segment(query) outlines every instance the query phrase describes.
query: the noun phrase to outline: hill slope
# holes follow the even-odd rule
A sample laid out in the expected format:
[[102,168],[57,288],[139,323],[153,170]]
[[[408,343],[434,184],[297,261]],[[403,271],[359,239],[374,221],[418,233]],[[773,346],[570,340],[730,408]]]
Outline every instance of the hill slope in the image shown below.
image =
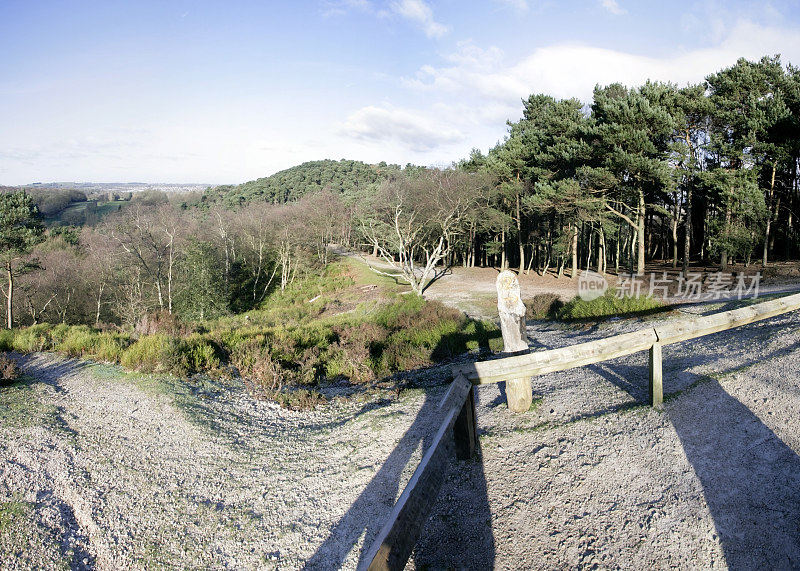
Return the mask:
[[203,196],[203,201],[211,203],[221,203],[226,206],[231,207],[255,200],[263,200],[274,203],[282,203],[296,200],[307,194],[327,188],[334,192],[349,193],[366,186],[380,182],[394,172],[399,172],[401,167],[384,163],[369,165],[363,162],[343,159],[339,161],[330,160],[310,161],[276,173],[270,176],[261,178],[238,185],[225,185],[208,189]]

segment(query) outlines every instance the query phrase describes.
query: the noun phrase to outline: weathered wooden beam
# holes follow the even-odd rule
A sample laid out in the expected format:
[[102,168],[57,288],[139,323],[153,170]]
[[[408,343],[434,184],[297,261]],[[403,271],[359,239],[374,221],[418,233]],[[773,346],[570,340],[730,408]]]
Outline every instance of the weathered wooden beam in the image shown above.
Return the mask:
[[462,375],[456,374],[453,381],[449,386],[439,405],[439,409],[444,410],[448,410],[452,408],[458,407],[464,402],[473,386],[471,382]]
[[[459,387],[453,386],[445,397],[447,409],[445,417],[431,444],[394,507],[387,521],[359,566],[358,570],[403,570],[434,504],[445,478],[449,464],[455,453],[454,425],[467,404],[469,395],[473,394],[471,385],[465,393]],[[462,383],[457,381],[453,385],[470,385],[465,379]],[[453,394],[462,394],[461,400],[453,398]]]
[[670,322],[654,327],[659,343],[668,344],[682,341],[730,329],[800,309],[800,294],[792,295],[729,311],[677,321]]
[[663,377],[662,354],[662,345],[659,343],[654,343],[649,350],[649,392],[650,402],[653,407],[657,407],[661,405],[663,401]]
[[800,309],[800,293],[789,296],[726,312],[663,324],[658,326],[576,345],[488,361],[456,365],[452,369],[454,375],[462,374],[474,384],[487,384],[511,380],[524,376],[532,376],[564,370],[616,358],[649,349],[656,342],[664,345],[694,338],[737,327]]
[[474,384],[487,384],[510,380],[524,376],[529,377],[563,370],[594,363],[627,355],[648,349],[658,340],[653,328],[643,330],[576,345],[488,361],[456,365],[452,369],[454,375],[462,374]]

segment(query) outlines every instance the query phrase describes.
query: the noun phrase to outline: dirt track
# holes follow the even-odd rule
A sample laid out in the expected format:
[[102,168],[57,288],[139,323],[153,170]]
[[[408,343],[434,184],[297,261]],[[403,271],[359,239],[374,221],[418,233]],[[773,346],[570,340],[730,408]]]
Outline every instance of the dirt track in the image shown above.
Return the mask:
[[[237,387],[201,383],[195,394],[154,390],[155,380],[120,373],[117,369],[35,354],[25,359],[26,370],[38,380],[26,387],[31,424],[14,415],[0,416],[0,569],[66,566],[72,568],[353,568],[411,474],[436,425],[442,386],[410,391],[400,397],[337,405],[312,413],[291,413],[250,399]],[[534,379],[536,409],[523,415],[509,415],[498,386],[479,389],[482,461],[455,463],[409,567],[415,568],[632,567],[797,568],[800,564],[800,348],[800,314],[793,314],[665,349],[665,392],[674,394],[661,413],[640,405],[646,398],[646,354]],[[532,326],[530,333],[537,347],[552,347],[626,331],[641,324],[618,322],[600,327]],[[13,534],[2,528],[12,505],[14,501]]]

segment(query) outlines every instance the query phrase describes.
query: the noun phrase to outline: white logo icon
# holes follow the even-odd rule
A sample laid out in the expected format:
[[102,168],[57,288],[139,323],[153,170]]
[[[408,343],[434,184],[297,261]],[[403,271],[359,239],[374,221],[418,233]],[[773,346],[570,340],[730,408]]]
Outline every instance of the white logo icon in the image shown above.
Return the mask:
[[585,301],[591,301],[604,295],[608,288],[608,284],[605,278],[598,273],[586,270],[579,275],[578,282],[578,296]]

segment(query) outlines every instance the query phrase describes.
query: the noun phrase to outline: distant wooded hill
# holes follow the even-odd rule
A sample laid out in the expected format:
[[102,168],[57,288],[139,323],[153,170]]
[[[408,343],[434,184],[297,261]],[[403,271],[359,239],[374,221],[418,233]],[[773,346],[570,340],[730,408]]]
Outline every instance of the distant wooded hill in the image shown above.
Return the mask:
[[[227,207],[235,207],[247,202],[258,200],[278,204],[294,201],[307,194],[325,189],[344,194],[349,194],[377,183],[394,173],[399,173],[404,169],[398,165],[389,165],[384,162],[374,165],[352,160],[322,160],[306,162],[271,175],[238,185],[225,185],[207,189],[202,200],[209,203],[221,203]],[[418,168],[408,164],[404,170]]]

